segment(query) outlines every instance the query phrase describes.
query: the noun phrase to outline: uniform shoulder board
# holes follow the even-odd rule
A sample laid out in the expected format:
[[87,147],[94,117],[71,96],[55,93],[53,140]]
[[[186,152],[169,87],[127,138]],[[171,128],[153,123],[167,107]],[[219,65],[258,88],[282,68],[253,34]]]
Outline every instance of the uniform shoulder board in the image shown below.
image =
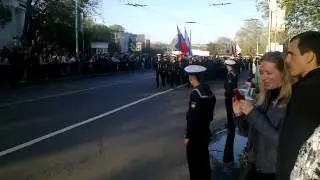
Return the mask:
[[210,97],[206,95],[202,95],[202,94],[199,89],[196,88],[192,90],[198,93],[196,94],[198,94],[200,98],[208,98]]

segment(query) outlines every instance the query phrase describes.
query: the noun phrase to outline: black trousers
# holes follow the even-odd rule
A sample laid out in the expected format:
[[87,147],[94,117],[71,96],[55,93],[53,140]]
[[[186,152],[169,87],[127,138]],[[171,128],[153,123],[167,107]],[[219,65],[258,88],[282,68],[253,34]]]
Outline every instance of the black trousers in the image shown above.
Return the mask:
[[181,78],[179,73],[178,72],[175,76],[176,81],[175,79],[176,83],[177,86],[181,85]]
[[164,72],[160,72],[161,80],[163,88],[164,87],[166,86],[166,74]]
[[177,83],[176,78],[176,74],[174,71],[170,73],[170,86],[173,87],[175,83],[176,85]]
[[209,142],[197,142],[190,140],[187,145],[186,152],[187,150],[187,158],[189,170],[190,178],[190,180],[211,180],[211,173],[209,155],[208,146]]
[[227,113],[227,128],[228,132],[224,150],[223,162],[226,163],[230,162],[234,162],[234,147],[235,129],[235,124],[233,114],[232,101],[232,97],[226,97],[225,102],[226,109]]
[[158,88],[159,86],[159,80],[160,72],[158,71],[156,71],[156,84]]

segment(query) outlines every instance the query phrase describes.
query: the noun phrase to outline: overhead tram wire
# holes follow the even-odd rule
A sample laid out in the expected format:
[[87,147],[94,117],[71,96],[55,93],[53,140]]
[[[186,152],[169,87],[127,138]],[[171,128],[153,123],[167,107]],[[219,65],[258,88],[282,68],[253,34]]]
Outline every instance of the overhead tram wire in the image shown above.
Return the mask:
[[142,7],[141,10],[149,11],[147,12],[150,13],[155,13],[159,15],[161,15],[159,16],[164,18],[162,19],[166,19],[165,20],[177,23],[178,22],[182,24],[182,23],[185,24],[185,22],[195,22],[192,24],[195,24],[205,26],[212,26],[210,27],[214,26],[213,24],[203,23],[195,21],[186,21],[186,19],[184,19],[175,15],[171,13],[164,13],[157,9],[153,8],[152,8],[149,6],[144,6],[146,7]]

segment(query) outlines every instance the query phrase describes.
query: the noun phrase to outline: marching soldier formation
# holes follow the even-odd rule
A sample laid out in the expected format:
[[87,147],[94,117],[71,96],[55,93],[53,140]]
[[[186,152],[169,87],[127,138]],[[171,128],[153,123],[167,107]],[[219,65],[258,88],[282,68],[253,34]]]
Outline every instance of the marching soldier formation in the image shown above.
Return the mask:
[[184,63],[181,58],[174,55],[170,56],[163,56],[160,54],[157,55],[156,68],[156,86],[160,88],[160,83],[161,81],[161,86],[164,87],[168,86],[172,88],[175,86],[178,86],[186,82],[186,74],[183,69],[186,65],[184,60]]

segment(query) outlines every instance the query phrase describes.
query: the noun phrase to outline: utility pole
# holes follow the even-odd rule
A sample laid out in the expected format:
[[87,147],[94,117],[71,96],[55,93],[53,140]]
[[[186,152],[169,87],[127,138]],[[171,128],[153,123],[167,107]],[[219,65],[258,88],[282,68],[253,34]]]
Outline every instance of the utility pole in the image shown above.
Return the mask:
[[256,49],[256,54],[258,57],[259,53],[259,37],[257,32],[256,36],[257,36]]
[[81,24],[82,38],[82,51],[84,54],[85,50],[85,46],[84,31],[84,21],[85,23],[84,18],[84,13],[82,10],[81,17]]
[[75,0],[75,30],[76,46],[76,55],[78,55],[79,51],[79,43],[78,38],[79,40],[78,29],[78,0]]
[[272,11],[271,4],[271,0],[268,0],[269,13],[268,22],[268,51],[271,51],[271,33],[272,19],[271,20],[272,16]]
[[277,44],[277,38],[278,24],[278,3],[277,5],[275,15],[275,21],[276,19],[275,26],[274,38],[275,48],[274,49],[278,48],[277,47],[278,42]]

